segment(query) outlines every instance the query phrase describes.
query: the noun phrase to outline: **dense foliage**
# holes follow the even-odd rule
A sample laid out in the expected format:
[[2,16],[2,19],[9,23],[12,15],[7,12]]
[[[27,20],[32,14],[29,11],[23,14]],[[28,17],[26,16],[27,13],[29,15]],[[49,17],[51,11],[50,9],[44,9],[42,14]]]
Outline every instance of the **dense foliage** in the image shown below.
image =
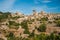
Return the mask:
[[60,28],[60,20],[57,20],[56,22],[57,26],[59,26]]
[[8,23],[9,28],[14,28],[18,29],[20,24],[15,22],[16,21],[9,21],[9,25]]
[[22,28],[26,29],[25,30],[25,32],[23,33],[28,34],[29,34],[28,28],[27,21],[24,20],[21,24]]
[[43,21],[47,21],[49,19],[46,17],[44,17],[39,20]]
[[1,22],[9,18],[9,16],[11,13],[10,12],[6,12],[4,13],[0,12],[1,16],[0,14],[0,22]]
[[60,27],[60,18],[55,18],[55,21],[53,21],[57,24],[56,25]]
[[45,24],[41,24],[38,29],[38,31],[43,32],[47,31],[46,30],[46,25]]

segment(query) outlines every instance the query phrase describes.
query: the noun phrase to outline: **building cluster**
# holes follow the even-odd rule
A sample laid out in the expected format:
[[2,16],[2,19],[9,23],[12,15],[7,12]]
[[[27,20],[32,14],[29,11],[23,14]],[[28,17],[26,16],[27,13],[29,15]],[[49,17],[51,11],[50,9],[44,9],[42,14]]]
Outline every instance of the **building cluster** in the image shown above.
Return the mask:
[[[54,20],[54,18],[60,18],[60,14],[56,14],[46,13],[43,11],[42,11],[38,13],[34,10],[33,9],[33,14],[29,15],[25,15],[21,13],[18,12],[14,14],[12,14],[10,15],[14,18],[15,17],[17,17],[17,19],[8,19],[5,21],[1,23],[0,24],[0,38],[4,38],[2,39],[7,40],[7,38],[5,36],[9,33],[7,32],[12,32],[15,36],[16,37],[22,36],[20,37],[25,38],[26,38],[30,35],[28,34],[24,34],[25,29],[21,27],[23,26],[19,25],[19,28],[18,29],[10,28],[8,26],[9,22],[8,24],[8,21],[15,21],[17,23],[21,24],[22,22],[26,20],[30,22],[27,22],[27,25],[29,30],[27,30],[31,33],[34,31],[35,34],[40,34],[42,32],[40,32],[35,28],[39,28],[39,27],[42,23],[40,20],[40,19],[45,17],[46,18],[47,16],[48,20],[48,21],[45,21],[45,24],[48,24],[46,25],[47,27],[46,32],[44,33],[49,34],[54,31],[59,31],[60,33],[60,27],[55,27],[55,24],[54,23],[50,24],[47,22],[50,21],[53,22]],[[7,33],[7,34],[6,35],[6,33]]]

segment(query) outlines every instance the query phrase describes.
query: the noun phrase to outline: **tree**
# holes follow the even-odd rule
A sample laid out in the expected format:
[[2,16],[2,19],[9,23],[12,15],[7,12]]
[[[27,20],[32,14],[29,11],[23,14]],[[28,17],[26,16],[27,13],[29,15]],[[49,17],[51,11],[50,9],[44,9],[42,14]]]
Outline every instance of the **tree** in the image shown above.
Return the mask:
[[38,29],[38,31],[43,32],[47,31],[46,30],[46,25],[45,24],[41,24]]
[[56,24],[58,24],[56,25],[60,27],[60,20],[57,20]]
[[14,34],[11,32],[10,32],[8,36],[7,34],[7,40],[14,40],[15,38]]
[[49,19],[47,17],[43,17],[42,19],[41,17],[41,21],[47,21]]
[[35,35],[33,38],[33,40],[40,40],[40,39],[39,35]]
[[0,40],[5,40],[1,38],[0,38]]
[[9,28],[13,28],[18,29],[20,24],[15,22],[16,21],[9,21],[9,26],[8,24]]
[[4,13],[0,12],[1,16],[0,14],[0,22],[1,22],[9,18],[9,16],[11,13],[10,12],[6,12]]
[[46,40],[46,35],[43,33],[42,32],[39,36],[39,39],[42,40]]
[[16,20],[17,19],[22,17],[18,16],[13,16],[15,17],[11,17],[11,18]]
[[29,37],[34,37],[35,36],[34,31],[34,29],[32,33],[30,33]]
[[22,28],[26,29],[25,30],[24,33],[27,34],[29,34],[27,22],[29,22],[25,20],[25,22],[24,20],[21,24]]
[[56,20],[53,22],[57,24],[56,25],[60,27],[60,20]]
[[42,33],[39,35],[34,36],[33,40],[46,40],[46,35],[43,33]]
[[0,14],[2,14],[4,13],[0,11]]
[[52,33],[51,33],[49,37],[50,37],[50,40],[59,40],[55,38],[57,38],[56,34]]

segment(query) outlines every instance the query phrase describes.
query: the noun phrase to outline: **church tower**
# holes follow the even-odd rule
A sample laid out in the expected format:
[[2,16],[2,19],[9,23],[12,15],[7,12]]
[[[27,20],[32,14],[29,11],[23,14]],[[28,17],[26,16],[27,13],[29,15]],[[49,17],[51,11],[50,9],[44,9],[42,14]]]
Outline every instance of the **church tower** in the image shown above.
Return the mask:
[[37,10],[33,10],[33,15],[35,16],[39,14],[35,11]]
[[44,15],[45,14],[44,11],[41,11],[41,15]]

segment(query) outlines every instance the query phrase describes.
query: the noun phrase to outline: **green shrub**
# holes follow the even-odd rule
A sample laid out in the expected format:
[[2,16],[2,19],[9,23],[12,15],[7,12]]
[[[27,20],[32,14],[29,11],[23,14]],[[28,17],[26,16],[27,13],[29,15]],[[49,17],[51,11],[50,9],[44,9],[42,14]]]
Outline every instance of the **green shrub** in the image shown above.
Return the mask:
[[8,36],[7,34],[7,40],[14,40],[15,38],[14,34],[11,32],[10,32]]
[[46,30],[46,25],[45,24],[41,24],[38,29],[38,31],[43,32],[47,31]]
[[9,25],[19,26],[21,24],[14,22],[16,21],[9,21]]
[[27,34],[29,34],[28,28],[27,21],[23,21],[21,24],[22,28],[26,29],[25,30],[24,33]]
[[39,20],[43,21],[48,21],[48,18],[46,17],[44,17]]
[[55,23],[56,21],[56,25],[60,27],[60,20],[56,20]]
[[1,38],[0,38],[0,40],[5,40]]
[[48,23],[52,24],[51,20],[50,22],[49,20]]
[[13,28],[18,29],[20,25],[21,24],[14,22],[16,21],[9,21],[9,26],[8,24],[9,28]]
[[14,16],[16,17],[10,17],[13,19],[17,19],[21,17],[19,16]]
[[3,15],[0,15],[0,22],[4,21],[4,20],[9,18],[9,15],[12,13],[7,12],[5,13],[0,13]]
[[60,18],[53,18],[56,20],[60,20]]

